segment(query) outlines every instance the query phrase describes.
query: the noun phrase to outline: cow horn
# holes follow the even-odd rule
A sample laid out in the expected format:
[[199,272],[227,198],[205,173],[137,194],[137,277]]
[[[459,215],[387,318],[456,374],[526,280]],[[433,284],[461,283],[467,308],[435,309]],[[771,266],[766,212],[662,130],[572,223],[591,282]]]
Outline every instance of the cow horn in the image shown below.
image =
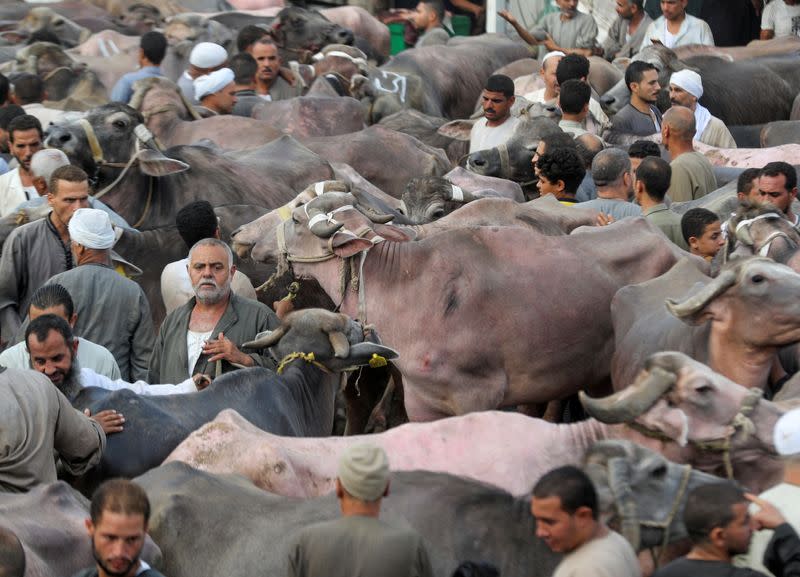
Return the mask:
[[265,331],[257,334],[255,340],[243,343],[242,348],[258,349],[265,349],[275,345],[286,333],[288,329],[283,325],[272,331]]
[[381,213],[376,211],[370,207],[361,203],[357,203],[356,208],[363,214],[369,218],[372,222],[380,224],[386,224],[390,222],[395,218],[394,215],[390,214]]
[[345,334],[339,331],[332,331],[327,333],[334,352],[334,356],[338,358],[348,358],[350,351],[350,344]]
[[312,233],[321,238],[330,238],[333,234],[344,226],[345,224],[328,217],[327,213],[313,206],[309,203],[306,207],[306,211],[309,217],[308,228]]
[[698,313],[703,309],[713,300],[718,297],[730,288],[736,283],[737,277],[736,271],[730,269],[723,272],[695,294],[690,296],[681,302],[671,299],[666,299],[666,305],[668,309],[673,315],[682,320],[687,320]]
[[446,200],[451,201],[462,203],[467,203],[471,202],[477,198],[469,192],[465,191],[460,187],[454,184],[450,184],[449,189],[445,191],[446,193]]
[[629,542],[635,551],[639,550],[640,540],[640,526],[637,507],[633,496],[628,465],[626,459],[617,457],[609,460],[607,464],[609,479],[609,486],[614,497],[617,509],[621,519],[621,533]]
[[648,372],[644,370],[634,384],[612,395],[602,398],[591,398],[582,391],[579,394],[580,401],[588,414],[599,421],[610,424],[614,424],[630,422],[652,407],[656,401],[673,387],[677,379],[675,374],[657,367]]

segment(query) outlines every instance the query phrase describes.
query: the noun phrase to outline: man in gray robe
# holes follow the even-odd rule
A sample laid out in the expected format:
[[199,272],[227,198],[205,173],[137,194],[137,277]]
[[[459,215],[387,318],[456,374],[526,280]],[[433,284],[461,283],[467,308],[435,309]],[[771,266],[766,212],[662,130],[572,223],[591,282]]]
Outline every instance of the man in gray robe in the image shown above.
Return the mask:
[[603,44],[603,55],[608,61],[617,58],[631,58],[639,51],[646,31],[652,20],[644,10],[643,5],[644,0],[622,0],[616,4],[617,17],[608,30],[608,35]]

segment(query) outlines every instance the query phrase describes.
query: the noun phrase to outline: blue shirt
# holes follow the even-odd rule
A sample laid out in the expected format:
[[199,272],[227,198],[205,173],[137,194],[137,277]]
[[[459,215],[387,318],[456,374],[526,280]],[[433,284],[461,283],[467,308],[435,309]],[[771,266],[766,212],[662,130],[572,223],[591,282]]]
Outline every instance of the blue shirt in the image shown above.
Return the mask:
[[133,84],[137,81],[146,78],[163,76],[159,67],[152,66],[142,68],[136,71],[126,74],[119,79],[112,89],[110,96],[111,101],[123,102],[127,104],[133,95]]

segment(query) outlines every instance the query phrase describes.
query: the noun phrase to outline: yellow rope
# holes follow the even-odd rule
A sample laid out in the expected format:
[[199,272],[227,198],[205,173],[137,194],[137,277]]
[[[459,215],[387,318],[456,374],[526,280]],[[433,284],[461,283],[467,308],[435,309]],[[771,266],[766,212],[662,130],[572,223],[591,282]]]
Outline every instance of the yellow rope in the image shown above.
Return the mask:
[[315,354],[313,353],[294,352],[284,357],[281,361],[277,369],[277,374],[281,375],[288,364],[295,360],[300,359],[315,366],[326,373],[332,373],[329,369],[315,359]]
[[388,364],[385,358],[375,353],[374,352],[369,362],[369,366],[374,369],[385,366]]

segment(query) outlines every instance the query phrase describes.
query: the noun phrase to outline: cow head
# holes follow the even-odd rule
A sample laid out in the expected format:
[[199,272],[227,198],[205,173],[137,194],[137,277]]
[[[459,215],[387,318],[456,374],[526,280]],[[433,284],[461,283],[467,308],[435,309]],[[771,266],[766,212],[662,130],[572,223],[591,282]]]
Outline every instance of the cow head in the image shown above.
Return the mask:
[[396,359],[398,354],[390,348],[366,340],[363,327],[345,315],[321,309],[304,309],[288,314],[279,329],[259,334],[255,340],[244,344],[244,347],[256,349],[270,348],[270,352],[276,360],[285,359],[294,353],[313,353],[315,360],[321,363],[328,369],[335,372],[347,371],[359,366],[369,365],[376,355],[386,360]]
[[402,201],[405,208],[404,213],[412,224],[423,224],[437,220],[454,211],[464,203],[471,202],[476,197],[441,177],[423,177],[411,179],[407,184],[402,195]]
[[594,444],[585,455],[583,467],[597,489],[601,519],[622,533],[636,551],[656,547],[664,542],[665,531],[670,543],[689,537],[681,517],[688,493],[697,486],[720,481],[718,477],[694,470],[687,465],[679,465],[668,460],[660,454],[628,441],[601,441]]
[[44,7],[36,7],[31,9],[19,25],[18,31],[30,35],[37,33],[42,34],[46,33],[56,37],[61,45],[69,48],[77,46],[87,40],[91,34],[90,30],[81,26],[59,14],[50,8]]
[[134,92],[129,102],[129,106],[140,112],[147,123],[156,114],[162,114],[166,112],[173,112],[183,120],[189,120],[199,118],[196,112],[184,98],[177,85],[166,78],[160,77],[151,77],[134,82]]
[[124,12],[115,19],[117,24],[122,28],[126,28],[135,34],[140,36],[150,31],[163,25],[163,17],[158,7],[150,4],[142,3],[135,3],[127,6]]
[[353,32],[334,23],[317,11],[295,6],[282,8],[271,25],[271,33],[277,45],[281,48],[283,60],[298,59],[299,52],[306,52],[310,55],[315,54],[328,44],[337,44],[352,45],[354,40]]
[[790,222],[784,218],[783,214],[773,206],[751,203],[744,201],[733,216],[728,220],[728,230],[734,233],[728,235],[728,242],[725,248],[726,260],[733,260],[745,256],[757,255],[767,257],[777,262],[792,265],[788,262],[794,257],[800,247],[800,235]]

